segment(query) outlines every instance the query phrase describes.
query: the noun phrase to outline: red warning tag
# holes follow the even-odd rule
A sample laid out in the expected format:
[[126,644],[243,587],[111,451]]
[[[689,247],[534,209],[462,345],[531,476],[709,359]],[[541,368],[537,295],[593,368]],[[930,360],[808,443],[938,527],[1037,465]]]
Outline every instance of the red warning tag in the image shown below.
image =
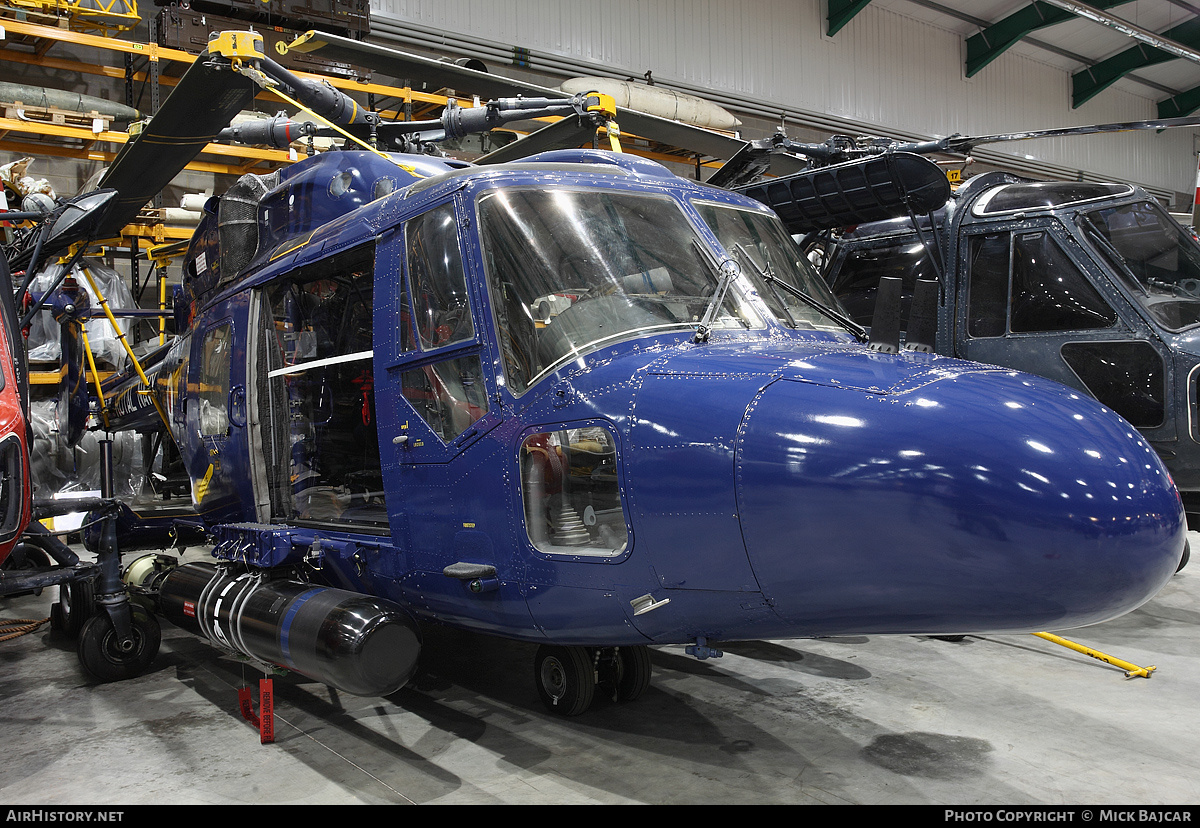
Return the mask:
[[274,742],[273,690],[272,679],[265,678],[260,681],[260,719],[259,728],[261,745]]
[[239,706],[242,717],[259,729],[261,745],[274,742],[273,689],[272,679],[264,678],[259,681],[259,713],[255,714],[251,688],[243,687],[238,690]]

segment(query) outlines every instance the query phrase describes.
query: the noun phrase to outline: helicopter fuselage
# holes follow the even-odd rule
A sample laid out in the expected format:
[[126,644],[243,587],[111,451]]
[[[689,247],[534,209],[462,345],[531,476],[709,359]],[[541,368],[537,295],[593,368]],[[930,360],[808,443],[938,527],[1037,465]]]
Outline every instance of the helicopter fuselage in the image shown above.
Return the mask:
[[[1081,626],[1120,615],[1149,600],[1176,571],[1186,533],[1178,494],[1159,458],[1129,424],[1083,393],[1031,375],[927,353],[873,351],[829,314],[785,295],[758,276],[804,269],[773,213],[746,197],[679,179],[652,161],[570,150],[490,168],[402,158],[406,174],[354,153],[318,155],[303,189],[282,184],[264,199],[254,260],[193,303],[190,329],[161,360],[155,385],[191,478],[195,508],[216,535],[215,557],[257,570],[293,569],[332,586],[386,598],[422,618],[525,640],[594,646],[885,633],[1025,632]],[[365,188],[391,174],[395,190],[328,221],[302,227],[303,209],[338,196],[337,176],[353,161]]]
[[882,274],[903,279],[901,304],[907,305],[917,278],[940,282],[935,348],[940,353],[1008,367],[1049,378],[1094,396],[1137,428],[1162,457],[1182,495],[1192,526],[1200,525],[1200,424],[1195,414],[1196,380],[1200,357],[1200,243],[1139,188],[1121,184],[1032,182],[999,172],[971,178],[945,205],[915,227],[909,218],[861,224],[843,235],[825,265],[825,279],[858,321],[871,320]]

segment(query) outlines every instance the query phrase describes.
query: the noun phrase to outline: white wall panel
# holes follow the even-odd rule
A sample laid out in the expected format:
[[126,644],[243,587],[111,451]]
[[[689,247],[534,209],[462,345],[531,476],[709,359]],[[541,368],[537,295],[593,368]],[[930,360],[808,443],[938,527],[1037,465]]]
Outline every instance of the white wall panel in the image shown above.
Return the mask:
[[[965,78],[963,36],[892,10],[868,6],[833,38],[825,37],[825,3],[820,0],[445,0],[372,0],[373,24],[429,33],[445,32],[503,46],[529,48],[537,65],[539,54],[578,66],[578,72],[640,77],[649,69],[657,82],[710,96],[732,109],[731,98],[755,103],[762,112],[788,112],[789,120],[817,127],[852,124],[864,130],[915,138],[953,134],[981,134],[1155,118],[1155,100],[1113,87],[1075,111],[1070,109],[1070,73],[1010,49],[973,78]],[[980,157],[1029,156],[1040,167],[1062,175],[1135,181],[1163,193],[1192,191],[1196,178],[1192,129],[1032,141],[992,146],[979,151]]]

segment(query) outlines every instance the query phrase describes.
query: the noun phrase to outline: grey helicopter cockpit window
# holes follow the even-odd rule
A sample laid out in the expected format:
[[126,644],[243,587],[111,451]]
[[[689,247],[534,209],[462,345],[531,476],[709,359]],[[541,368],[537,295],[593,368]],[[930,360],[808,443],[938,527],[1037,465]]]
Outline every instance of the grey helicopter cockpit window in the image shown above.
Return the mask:
[[[696,202],[695,207],[728,253],[738,261],[742,269],[772,312],[781,323],[797,329],[846,331],[845,326],[836,320],[834,314],[846,315],[844,310],[825,282],[814,270],[779,220],[771,215],[709,202]],[[814,301],[806,302],[796,295],[796,289]],[[775,280],[781,281],[795,290],[780,289]]]
[[[560,364],[618,340],[664,332],[693,330],[704,317],[721,281],[711,259],[702,252],[702,243],[679,206],[666,196],[592,190],[514,188],[486,192],[478,201],[483,253],[508,387],[518,395]],[[732,290],[727,290],[710,327],[742,330],[762,323]]]
[[1084,219],[1084,228],[1087,236],[1131,287],[1135,299],[1167,330],[1178,331],[1200,324],[1200,244],[1153,202],[1139,202],[1090,212]]

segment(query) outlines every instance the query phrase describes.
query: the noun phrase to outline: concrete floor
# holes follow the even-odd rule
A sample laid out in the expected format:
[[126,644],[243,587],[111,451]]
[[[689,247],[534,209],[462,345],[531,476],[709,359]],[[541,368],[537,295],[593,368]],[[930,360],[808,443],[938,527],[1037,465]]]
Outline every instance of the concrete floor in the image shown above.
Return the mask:
[[[10,805],[263,804],[721,804],[1183,805],[1200,803],[1200,566],[1194,561],[1143,608],[1109,623],[1064,634],[1070,639],[1155,671],[1148,680],[1031,635],[971,637],[956,643],[921,637],[866,637],[728,644],[723,658],[698,662],[677,646],[653,649],[653,685],[639,701],[627,705],[601,704],[574,720],[552,716],[540,704],[531,678],[533,646],[444,630],[428,631],[421,670],[409,686],[387,698],[352,698],[298,676],[276,678],[276,740],[266,746],[238,712],[237,687],[256,683],[259,675],[164,621],[161,652],[147,674],[125,682],[95,686],[82,673],[71,642],[46,627],[0,644],[0,801]],[[41,595],[0,598],[0,619],[45,618],[55,594],[53,587]]]

